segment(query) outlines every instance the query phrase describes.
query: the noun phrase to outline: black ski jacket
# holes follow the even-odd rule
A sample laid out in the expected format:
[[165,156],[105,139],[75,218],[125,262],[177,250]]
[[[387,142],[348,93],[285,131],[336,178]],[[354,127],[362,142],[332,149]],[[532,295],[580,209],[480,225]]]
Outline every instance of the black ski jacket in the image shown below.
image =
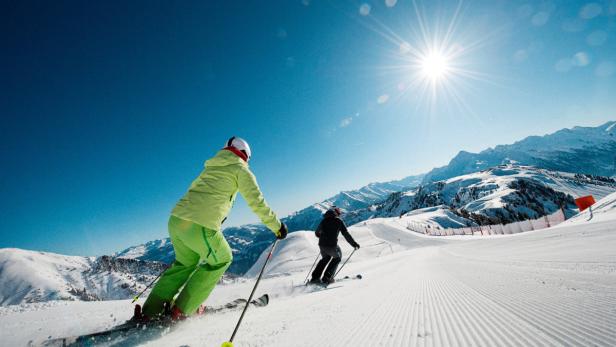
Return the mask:
[[354,247],[358,247],[359,246],[351,236],[348,231],[345,224],[341,219],[337,217],[333,211],[328,210],[325,214],[317,229],[315,234],[319,239],[319,246],[324,246],[333,247],[337,246],[339,233],[341,232],[349,244]]

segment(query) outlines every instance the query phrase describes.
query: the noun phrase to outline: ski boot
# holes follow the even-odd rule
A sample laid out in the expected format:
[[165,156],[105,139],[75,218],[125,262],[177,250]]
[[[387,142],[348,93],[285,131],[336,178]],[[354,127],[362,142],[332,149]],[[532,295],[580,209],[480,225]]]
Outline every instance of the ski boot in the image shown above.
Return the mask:
[[176,322],[185,320],[189,317],[183,313],[177,306],[173,306],[173,307],[171,310],[171,312],[170,317],[173,322]]
[[335,281],[335,279],[333,278],[324,277],[322,280],[322,282],[324,285],[328,285],[334,283]]
[[133,317],[129,320],[130,322],[141,323],[146,323],[150,321],[149,317],[143,314],[141,305],[137,304],[136,304],[134,308],[134,313]]
[[323,284],[321,280],[318,278],[313,278],[307,283],[310,284],[317,285],[321,285]]

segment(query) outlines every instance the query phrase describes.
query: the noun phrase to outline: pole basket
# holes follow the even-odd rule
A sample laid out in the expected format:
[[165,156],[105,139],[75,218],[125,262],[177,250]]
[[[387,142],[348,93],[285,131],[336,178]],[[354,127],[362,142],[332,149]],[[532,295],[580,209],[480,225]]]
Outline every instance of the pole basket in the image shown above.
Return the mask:
[[589,196],[585,196],[575,199],[575,203],[581,212],[585,210],[591,206],[596,202],[593,196],[591,195],[587,195]]

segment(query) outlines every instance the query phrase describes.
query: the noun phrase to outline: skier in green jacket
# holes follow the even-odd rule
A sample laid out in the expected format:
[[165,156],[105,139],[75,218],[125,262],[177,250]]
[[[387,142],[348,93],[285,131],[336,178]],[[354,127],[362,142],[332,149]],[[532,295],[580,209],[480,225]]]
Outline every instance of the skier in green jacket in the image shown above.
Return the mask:
[[175,253],[175,262],[166,270],[152,290],[144,304],[141,314],[136,312],[136,319],[145,320],[155,319],[163,314],[166,308],[171,310],[172,320],[182,319],[195,313],[209,295],[232,261],[232,252],[220,229],[234,202],[237,192],[240,192],[252,210],[269,229],[273,231],[279,240],[287,236],[287,229],[268,206],[248,165],[252,153],[247,141],[234,136],[227,141],[226,146],[213,157],[205,162],[205,168],[192,183],[187,193],[181,198],[172,211],[168,224],[168,229]]

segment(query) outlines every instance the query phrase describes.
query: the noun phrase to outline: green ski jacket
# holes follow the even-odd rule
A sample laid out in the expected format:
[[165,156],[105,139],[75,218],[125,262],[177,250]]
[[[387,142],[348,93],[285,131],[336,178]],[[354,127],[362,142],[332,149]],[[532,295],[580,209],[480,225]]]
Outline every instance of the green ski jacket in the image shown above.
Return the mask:
[[267,204],[253,174],[250,170],[246,162],[231,151],[222,149],[214,157],[206,161],[204,170],[192,183],[187,193],[178,201],[171,214],[182,219],[190,221],[213,230],[220,230],[222,223],[228,214],[235,200],[238,190],[252,210],[261,220],[265,225],[277,235],[281,226],[281,222]]

